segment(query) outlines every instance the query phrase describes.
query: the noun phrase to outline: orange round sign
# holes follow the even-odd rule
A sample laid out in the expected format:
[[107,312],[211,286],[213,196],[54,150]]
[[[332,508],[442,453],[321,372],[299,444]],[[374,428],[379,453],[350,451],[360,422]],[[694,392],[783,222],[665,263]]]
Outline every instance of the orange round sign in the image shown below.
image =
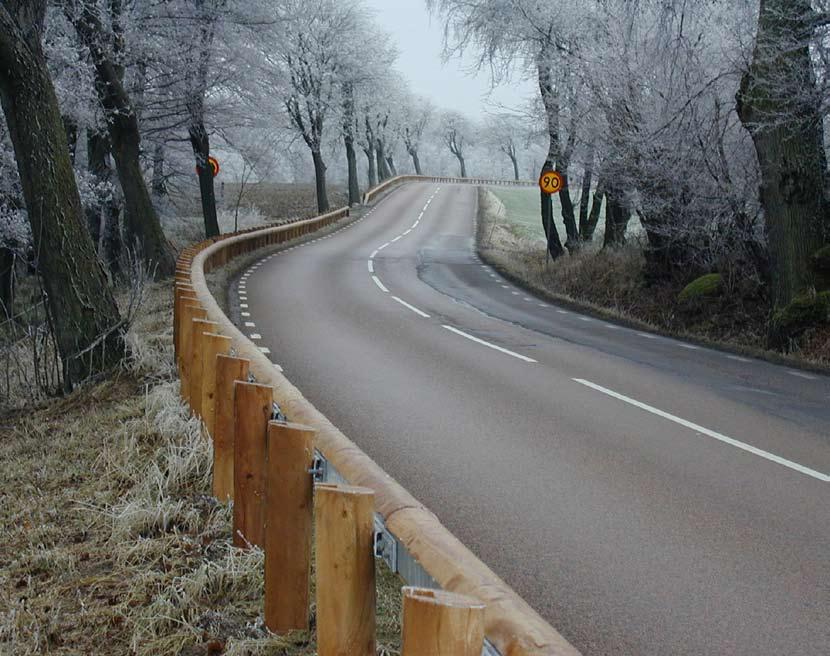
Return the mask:
[[[217,176],[220,170],[219,161],[214,157],[209,155],[208,159],[208,163],[210,167],[213,178]],[[200,167],[197,165],[196,169],[197,175],[200,173]]]
[[554,171],[544,171],[539,179],[539,186],[542,192],[549,194],[554,194],[559,192],[564,186],[564,178],[561,173]]

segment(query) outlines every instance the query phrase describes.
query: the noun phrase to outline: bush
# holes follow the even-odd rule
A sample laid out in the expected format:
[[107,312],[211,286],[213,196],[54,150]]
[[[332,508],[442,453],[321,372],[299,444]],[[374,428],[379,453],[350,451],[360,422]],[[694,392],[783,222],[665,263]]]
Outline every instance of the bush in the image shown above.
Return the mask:
[[717,273],[711,273],[700,277],[691,282],[682,290],[678,296],[678,301],[682,303],[696,300],[703,297],[709,297],[718,295],[722,291],[723,280],[721,274]]
[[787,306],[774,314],[771,327],[771,336],[773,343],[784,344],[789,340],[795,338],[809,328],[830,322],[830,290],[818,293],[811,291],[800,294]]

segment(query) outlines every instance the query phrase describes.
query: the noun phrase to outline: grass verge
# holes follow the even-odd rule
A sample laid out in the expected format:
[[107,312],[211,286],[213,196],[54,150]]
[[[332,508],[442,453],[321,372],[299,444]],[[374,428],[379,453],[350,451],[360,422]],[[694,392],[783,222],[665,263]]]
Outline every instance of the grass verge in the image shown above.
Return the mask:
[[[210,497],[211,446],[179,399],[172,358],[170,291],[168,285],[151,285],[129,339],[131,359],[108,379],[81,387],[71,395],[0,415],[0,519],[4,528],[0,549],[0,654],[33,654],[240,655],[268,654],[315,655],[314,631],[279,637],[268,633],[262,621],[263,552],[237,549],[231,545],[231,508]],[[378,653],[396,654],[398,647],[401,581],[378,563]]]
[[686,340],[783,364],[825,372],[830,371],[830,326],[811,330],[787,354],[766,349],[770,311],[768,305],[751,285],[735,288],[734,293],[683,304],[676,300],[683,284],[646,285],[643,273],[644,263],[641,246],[634,243],[620,249],[599,251],[588,247],[582,253],[548,262],[544,241],[516,229],[516,223],[509,218],[510,209],[493,192],[480,188],[479,193],[479,214],[477,246],[480,257],[498,269],[505,277],[547,299],[583,312],[638,328],[682,338]]

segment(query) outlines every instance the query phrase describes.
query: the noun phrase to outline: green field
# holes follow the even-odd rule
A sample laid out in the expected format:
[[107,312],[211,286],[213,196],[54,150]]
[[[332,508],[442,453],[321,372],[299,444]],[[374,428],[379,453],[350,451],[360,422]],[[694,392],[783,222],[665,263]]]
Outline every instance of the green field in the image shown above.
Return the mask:
[[[540,214],[540,200],[539,191],[534,188],[509,188],[491,187],[490,189],[504,205],[507,214],[506,219],[513,224],[517,236],[544,241],[545,237]],[[565,227],[561,215],[561,205],[556,197],[553,202],[555,221],[562,243],[566,241]],[[604,212],[595,232],[595,238],[601,238],[604,230]]]

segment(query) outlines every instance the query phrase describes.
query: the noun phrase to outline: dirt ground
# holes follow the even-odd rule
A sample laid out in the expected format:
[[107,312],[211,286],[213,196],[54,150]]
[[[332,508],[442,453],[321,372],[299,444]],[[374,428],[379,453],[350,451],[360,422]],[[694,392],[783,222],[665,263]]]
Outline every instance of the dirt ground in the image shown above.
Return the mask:
[[733,293],[704,298],[688,303],[680,303],[677,298],[685,283],[646,284],[643,272],[645,264],[639,244],[608,251],[599,250],[596,246],[586,248],[581,254],[561,258],[552,263],[547,260],[544,241],[528,237],[526,230],[516,227],[507,219],[505,207],[493,193],[481,189],[479,197],[480,214],[478,244],[480,255],[511,279],[549,298],[604,317],[616,319],[641,327],[774,360],[826,370],[830,365],[830,326],[812,329],[791,345],[787,353],[768,350],[768,329],[772,309],[755,287],[736,283]]
[[[259,549],[241,550],[230,545],[232,509],[210,497],[211,446],[178,399],[178,382],[173,374],[170,294],[168,285],[153,285],[129,337],[131,359],[110,378],[85,385],[70,395],[0,415],[0,522],[4,528],[0,544],[0,654],[120,654],[152,655],[265,654],[308,655],[316,653],[313,630],[280,637],[269,634],[261,622],[263,555]],[[400,580],[379,566],[378,601],[379,654],[396,654],[399,647]]]

